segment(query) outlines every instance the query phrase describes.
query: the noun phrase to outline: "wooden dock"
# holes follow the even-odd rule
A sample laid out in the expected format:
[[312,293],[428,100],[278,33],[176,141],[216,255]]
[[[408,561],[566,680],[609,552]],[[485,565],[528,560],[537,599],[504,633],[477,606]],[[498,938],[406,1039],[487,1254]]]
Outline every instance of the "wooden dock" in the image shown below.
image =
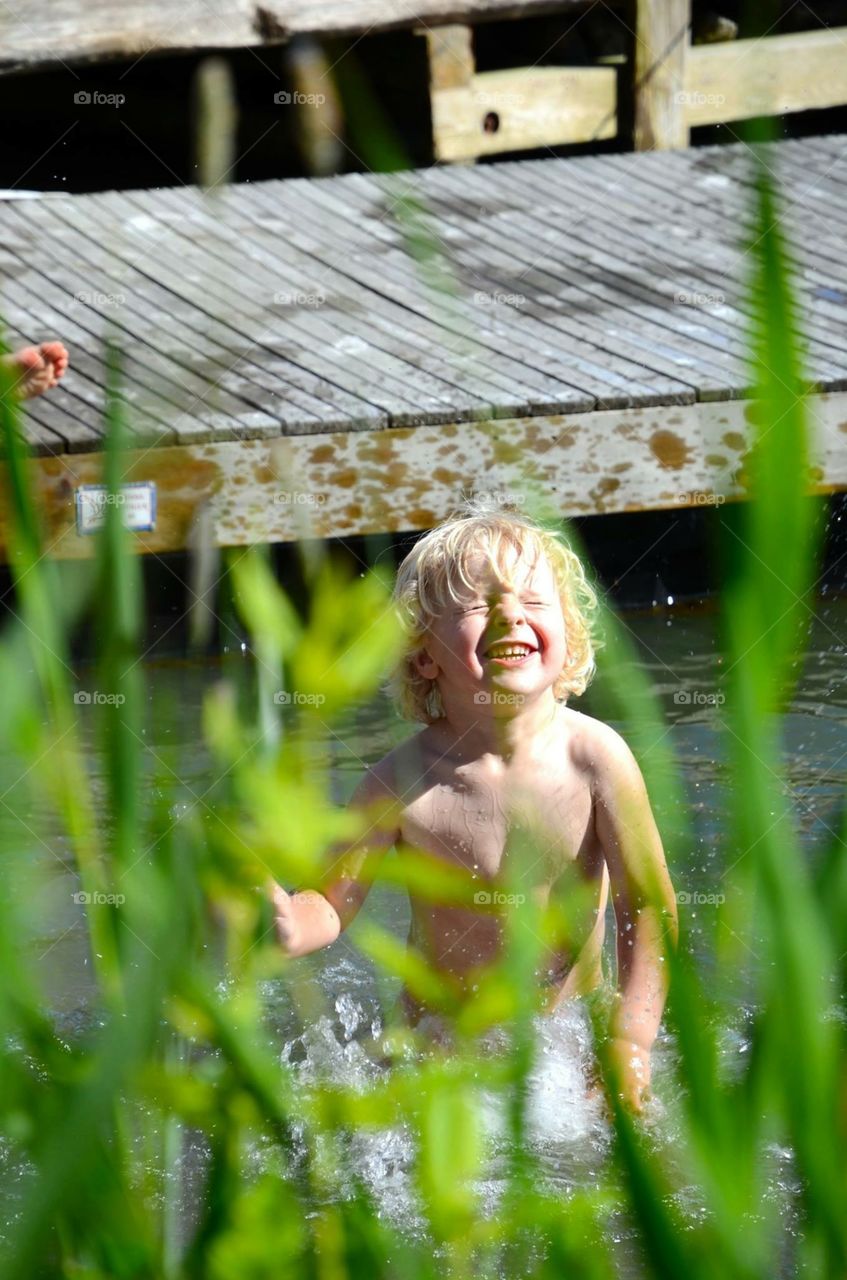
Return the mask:
[[[125,480],[156,489],[155,527],[135,533],[140,551],[183,548],[202,512],[220,545],[429,527],[467,493],[485,491],[518,498],[539,486],[566,515],[658,508],[743,497],[751,395],[745,352],[751,310],[746,287],[754,169],[747,147],[684,150],[241,185],[208,196],[189,188],[0,200],[1,312],[15,345],[59,336],[71,350],[71,371],[60,386],[25,409],[53,555],[86,556],[93,540],[80,530],[78,490],[99,481],[102,461],[106,341],[111,338],[123,352],[123,387],[133,438]],[[847,488],[847,138],[832,136],[771,144],[765,155],[781,186],[784,229],[793,248],[818,444],[809,490]]]
[[357,37],[368,33],[449,23],[487,21],[553,11],[562,13],[584,11],[587,0],[263,0],[182,0],[176,10],[172,0],[33,0],[26,6],[0,7],[0,71],[111,58],[132,58],[153,52],[193,51],[197,49],[231,49],[283,43],[297,36]]

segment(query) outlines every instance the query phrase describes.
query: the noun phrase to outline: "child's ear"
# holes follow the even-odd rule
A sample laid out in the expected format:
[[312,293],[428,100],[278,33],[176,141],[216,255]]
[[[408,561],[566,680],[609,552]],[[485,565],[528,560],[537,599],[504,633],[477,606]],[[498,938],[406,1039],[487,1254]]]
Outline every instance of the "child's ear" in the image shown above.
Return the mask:
[[430,655],[427,650],[423,649],[416,652],[413,656],[413,662],[418,672],[423,678],[434,680],[440,671],[437,663]]

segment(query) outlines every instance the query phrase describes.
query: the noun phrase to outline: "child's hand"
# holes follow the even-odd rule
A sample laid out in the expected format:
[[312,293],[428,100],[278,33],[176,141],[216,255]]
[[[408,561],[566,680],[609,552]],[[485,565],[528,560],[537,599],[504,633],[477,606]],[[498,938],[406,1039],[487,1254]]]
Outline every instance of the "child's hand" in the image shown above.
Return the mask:
[[609,1059],[617,1079],[619,1097],[624,1107],[637,1114],[641,1112],[650,1092],[651,1069],[650,1064],[650,1052],[636,1043],[625,1039],[616,1037],[609,1041]]
[[277,883],[271,879],[266,882],[266,890],[271,899],[274,909],[274,920],[277,938],[284,952],[290,955],[295,941],[296,924],[292,907],[292,897]]

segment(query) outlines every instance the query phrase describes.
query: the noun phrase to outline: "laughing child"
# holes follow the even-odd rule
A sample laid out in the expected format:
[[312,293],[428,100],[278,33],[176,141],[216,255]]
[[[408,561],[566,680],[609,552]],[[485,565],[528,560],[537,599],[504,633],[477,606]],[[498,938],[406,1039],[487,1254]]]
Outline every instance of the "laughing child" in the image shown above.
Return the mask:
[[[558,536],[516,513],[497,511],[453,517],[418,540],[399,568],[394,597],[406,625],[407,645],[391,684],[402,713],[425,726],[366,772],[350,803],[380,817],[356,844],[339,850],[321,889],[290,894],[273,882],[270,886],[277,936],[286,954],[298,957],[331,944],[358,914],[380,860],[389,849],[415,849],[467,871],[487,891],[475,899],[502,901],[508,896],[495,894],[523,833],[530,829],[539,856],[531,868],[531,888],[540,903],[569,891],[577,876],[592,905],[579,944],[550,951],[540,979],[549,989],[548,1012],[568,997],[587,994],[600,986],[606,906],[611,891],[616,924],[618,978],[607,1046],[625,1104],[638,1111],[649,1093],[651,1052],[660,1024],[667,988],[667,951],[676,941],[676,904],[659,836],[639,767],[624,740],[606,724],[567,707],[568,695],[583,693],[595,670],[590,617],[597,601],[577,557]],[[470,991],[476,974],[499,955],[503,938],[502,913],[434,902],[410,893],[410,943],[460,991]],[[430,1011],[405,988],[400,1003],[410,1024]]]

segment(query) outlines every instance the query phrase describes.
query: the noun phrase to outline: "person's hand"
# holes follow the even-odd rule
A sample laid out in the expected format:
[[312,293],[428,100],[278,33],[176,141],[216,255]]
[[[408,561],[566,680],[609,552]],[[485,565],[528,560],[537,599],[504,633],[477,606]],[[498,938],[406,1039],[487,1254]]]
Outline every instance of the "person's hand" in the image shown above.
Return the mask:
[[640,1113],[650,1095],[651,1068],[650,1063],[650,1052],[635,1042],[617,1037],[609,1041],[608,1049],[609,1063],[617,1083],[618,1096],[623,1106],[628,1110],[636,1114]]
[[295,940],[296,930],[296,924],[292,907],[292,895],[288,894],[278,883],[271,879],[266,883],[266,889],[273,905],[276,936],[285,954],[291,955]]

